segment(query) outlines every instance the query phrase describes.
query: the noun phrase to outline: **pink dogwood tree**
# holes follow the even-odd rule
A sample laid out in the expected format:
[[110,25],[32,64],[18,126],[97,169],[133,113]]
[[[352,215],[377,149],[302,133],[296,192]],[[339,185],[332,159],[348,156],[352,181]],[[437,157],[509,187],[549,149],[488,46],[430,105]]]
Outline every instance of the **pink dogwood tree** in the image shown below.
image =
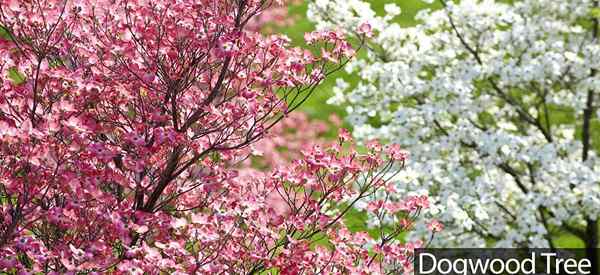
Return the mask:
[[249,177],[238,176],[238,164],[247,157],[248,148],[309,97],[319,83],[353,57],[354,51],[341,33],[325,30],[307,35],[312,49],[289,48],[286,37],[268,36],[246,29],[246,24],[272,3],[264,0],[197,0],[193,1],[101,0],[0,1],[0,21],[4,38],[0,43],[2,82],[0,96],[0,269],[15,273],[73,274],[77,273],[176,274],[257,274],[267,272],[282,274],[317,273],[380,273],[409,269],[412,250],[423,243],[400,243],[397,236],[409,229],[419,210],[428,206],[427,197],[410,197],[400,201],[386,201],[372,210],[399,220],[397,226],[376,236],[348,231],[342,220],[355,203],[389,186],[393,172],[406,161],[406,154],[394,145],[384,149],[374,142],[363,155],[346,145],[349,135],[343,131],[337,144],[325,148],[306,146],[299,159],[283,167]]

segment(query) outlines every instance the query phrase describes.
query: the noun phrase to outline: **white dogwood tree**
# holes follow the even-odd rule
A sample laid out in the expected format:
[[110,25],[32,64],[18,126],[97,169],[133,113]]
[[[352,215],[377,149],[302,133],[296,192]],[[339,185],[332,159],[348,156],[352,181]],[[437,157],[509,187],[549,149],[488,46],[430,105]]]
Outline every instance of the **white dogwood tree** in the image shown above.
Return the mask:
[[436,197],[446,229],[435,240],[434,245],[449,247],[556,247],[559,236],[570,234],[581,240],[592,254],[598,245],[598,217],[600,213],[600,163],[597,152],[600,147],[600,131],[597,108],[600,103],[600,45],[598,41],[598,20],[600,13],[597,0],[544,0],[498,1],[487,0],[437,1],[436,6],[442,8],[418,12],[416,27],[402,27],[393,21],[401,9],[393,4],[385,5],[386,15],[377,15],[364,0],[315,0],[310,4],[309,17],[315,20],[318,28],[340,26],[350,31],[367,22],[373,31],[367,54],[346,69],[361,79],[350,84],[340,79],[330,103],[345,105],[356,137],[363,140],[381,138],[402,144],[411,152],[411,166],[402,179],[411,182],[412,190],[426,190]]

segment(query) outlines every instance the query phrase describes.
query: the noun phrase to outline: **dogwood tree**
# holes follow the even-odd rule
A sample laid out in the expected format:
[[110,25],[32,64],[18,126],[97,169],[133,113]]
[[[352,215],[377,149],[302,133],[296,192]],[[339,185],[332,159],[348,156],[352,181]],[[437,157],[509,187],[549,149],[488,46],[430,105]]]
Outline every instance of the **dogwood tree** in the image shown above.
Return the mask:
[[579,238],[593,254],[598,245],[597,218],[600,214],[600,164],[598,160],[598,103],[600,52],[598,37],[598,1],[586,0],[559,1],[547,0],[500,1],[487,0],[435,1],[437,9],[420,11],[416,16],[417,26],[402,27],[393,22],[401,9],[392,3],[385,5],[385,15],[378,16],[366,1],[316,0],[310,5],[309,18],[314,18],[319,28],[339,26],[351,31],[361,26],[367,31],[371,29],[373,37],[368,41],[368,55],[346,67],[361,78],[355,86],[339,80],[331,104],[347,104],[348,118],[354,127],[354,135],[362,139],[380,138],[402,144],[410,151],[414,160],[402,177],[413,181],[411,190],[426,189],[435,195],[436,203],[443,212],[442,219],[448,227],[434,243],[439,246],[554,247],[559,236],[569,233]]
[[355,52],[339,31],[321,31],[308,34],[311,49],[290,48],[284,36],[263,36],[245,26],[272,3],[264,0],[133,1],[127,0],[88,1],[84,0],[24,1],[0,1],[1,42],[0,143],[0,269],[9,273],[88,274],[262,274],[275,271],[279,274],[368,272],[381,273],[397,268],[409,271],[411,251],[423,243],[399,243],[397,236],[410,228],[417,213],[428,206],[427,197],[417,196],[386,202],[374,210],[404,222],[378,236],[349,232],[341,221],[355,203],[390,185],[393,173],[406,161],[406,153],[396,146],[382,147],[374,144],[368,152],[360,154],[347,145],[348,135],[343,132],[337,144],[324,148],[305,145],[299,159],[280,168],[246,177],[238,175],[239,163],[247,157],[249,147],[266,135],[270,129],[307,99],[321,81],[348,61]]

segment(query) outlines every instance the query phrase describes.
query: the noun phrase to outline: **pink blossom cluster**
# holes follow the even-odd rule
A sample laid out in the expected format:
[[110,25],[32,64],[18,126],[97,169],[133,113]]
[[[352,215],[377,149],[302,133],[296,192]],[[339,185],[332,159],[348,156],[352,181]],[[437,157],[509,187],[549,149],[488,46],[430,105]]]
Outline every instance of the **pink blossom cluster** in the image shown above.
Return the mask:
[[[87,274],[258,274],[265,271],[277,271],[282,274],[319,273],[378,273],[395,266],[409,267],[412,250],[421,244],[400,244],[395,236],[410,228],[403,226],[381,239],[346,230],[342,219],[357,201],[389,185],[389,170],[404,163],[406,155],[396,147],[359,154],[343,142],[327,147],[307,147],[294,162],[267,172],[256,172],[254,177],[240,177],[237,164],[247,157],[250,146],[265,136],[275,125],[299,106],[328,74],[341,68],[355,52],[340,32],[321,32],[308,36],[322,55],[314,55],[310,49],[289,48],[287,39],[279,36],[264,37],[244,26],[267,6],[265,0],[162,0],[60,0],[38,1],[4,0],[0,2],[0,24],[5,35],[0,44],[0,228],[0,269],[13,273]],[[426,205],[408,201],[405,206],[388,213],[411,217]],[[349,139],[345,131],[340,140]]]

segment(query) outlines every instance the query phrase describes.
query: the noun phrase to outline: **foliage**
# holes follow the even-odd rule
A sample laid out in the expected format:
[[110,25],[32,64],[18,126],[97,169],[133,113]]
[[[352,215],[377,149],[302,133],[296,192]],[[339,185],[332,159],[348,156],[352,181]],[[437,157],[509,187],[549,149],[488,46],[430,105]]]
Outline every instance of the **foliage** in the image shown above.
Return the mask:
[[563,1],[540,0],[506,1],[481,0],[437,1],[444,9],[420,11],[416,18],[420,23],[413,27],[402,27],[393,21],[401,11],[395,4],[385,4],[386,15],[378,16],[365,1],[314,0],[310,6],[309,17],[317,22],[319,28],[336,26],[353,31],[366,21],[372,25],[374,35],[367,43],[368,54],[345,68],[362,78],[359,84],[351,86],[343,81],[338,81],[337,92],[329,103],[348,104],[349,120],[354,128],[354,135],[361,140],[376,138],[399,143],[410,151],[414,160],[401,177],[413,183],[404,191],[425,190],[431,193],[447,227],[433,245],[451,247],[493,246],[506,247],[553,247],[560,236],[566,232],[580,239],[592,254],[598,245],[597,219],[600,214],[600,163],[598,159],[598,120],[597,105],[599,57],[597,8],[598,1],[585,0]]
[[415,196],[384,201],[371,210],[399,221],[393,230],[373,239],[365,233],[350,233],[342,219],[356,203],[390,186],[393,177],[408,157],[398,146],[383,147],[374,142],[362,155],[354,150],[345,131],[337,142],[325,148],[306,144],[298,159],[269,171],[251,171],[245,175],[239,174],[239,163],[247,158],[251,147],[308,98],[325,77],[342,67],[355,53],[341,32],[321,31],[308,34],[310,49],[290,48],[286,37],[264,36],[245,26],[272,3],[266,1],[250,0],[144,1],[111,0],[101,1],[79,0],[31,1],[0,1],[0,22],[6,35],[0,45],[2,84],[0,96],[0,270],[60,274],[90,273],[173,274],[220,274],[379,273],[409,270],[411,252],[423,242],[401,243],[395,237],[410,229],[417,214],[429,205],[427,197]]

